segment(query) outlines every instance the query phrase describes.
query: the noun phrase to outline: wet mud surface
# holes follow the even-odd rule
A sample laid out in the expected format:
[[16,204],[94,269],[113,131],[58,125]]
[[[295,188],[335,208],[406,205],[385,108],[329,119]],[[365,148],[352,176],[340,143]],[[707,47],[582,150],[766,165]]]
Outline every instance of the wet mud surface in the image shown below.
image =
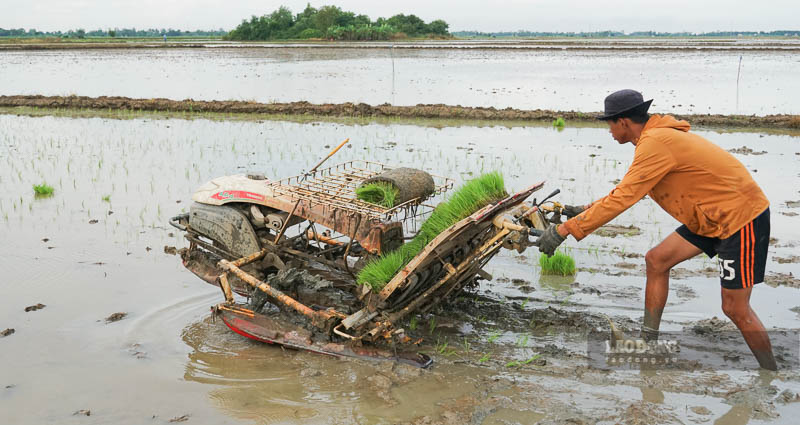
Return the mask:
[[[24,107],[33,108],[118,110],[179,112],[291,115],[307,115],[325,117],[374,117],[448,119],[499,121],[541,121],[550,122],[559,117],[571,122],[583,122],[596,123],[595,117],[600,112],[580,112],[570,111],[502,109],[438,104],[418,105],[414,106],[370,105],[364,103],[314,104],[305,101],[284,103],[263,103],[243,101],[217,101],[154,99],[139,99],[123,97],[50,96],[34,95],[0,95],[0,107]],[[685,119],[695,126],[714,127],[746,127],[784,129],[800,129],[800,116],[784,114],[761,116],[699,114],[695,115],[675,114],[676,118]],[[730,150],[735,153],[760,155],[767,152],[753,152],[751,148],[743,147]]]
[[[571,127],[561,132],[545,127],[424,127],[404,125],[153,119],[65,118],[0,115],[0,142],[6,154],[0,160],[0,187],[8,196],[0,198],[0,228],[12,243],[0,246],[0,264],[8,274],[0,304],[0,364],[14,364],[0,375],[0,406],[10,423],[146,423],[348,423],[407,424],[610,423],[783,423],[799,414],[800,374],[792,362],[792,347],[775,338],[781,371],[772,375],[758,372],[745,344],[721,312],[717,260],[697,256],[674,269],[662,329],[685,338],[680,354],[719,358],[723,366],[713,367],[700,361],[654,370],[612,367],[591,360],[586,336],[594,332],[610,335],[610,319],[626,338],[638,338],[642,313],[645,253],[678,226],[650,200],[641,201],[615,220],[612,234],[568,241],[563,248],[577,260],[578,274],[564,278],[540,276],[537,251],[502,252],[485,267],[492,276],[429,314],[410,317],[403,327],[435,361],[431,370],[421,370],[395,363],[331,358],[252,342],[236,334],[209,315],[209,307],[223,300],[220,292],[183,268],[176,253],[187,244],[166,221],[187,208],[194,189],[212,177],[257,171],[269,176],[289,176],[317,162],[335,144],[350,136],[352,148],[341,149],[335,162],[364,157],[390,164],[412,165],[462,181],[485,170],[502,169],[512,190],[547,179],[546,193],[559,186],[563,203],[584,204],[606,194],[631,160],[632,151],[611,141],[605,129]],[[725,150],[746,146],[765,155],[735,154],[754,174],[773,204],[773,242],[767,267],[767,284],[775,276],[797,282],[796,247],[800,234],[786,201],[798,200],[797,138],[781,135],[702,131]],[[750,302],[768,329],[795,329],[800,319],[797,284],[756,285]],[[46,181],[55,188],[51,198],[35,198],[30,186]],[[47,307],[28,312],[24,308],[41,304]]]

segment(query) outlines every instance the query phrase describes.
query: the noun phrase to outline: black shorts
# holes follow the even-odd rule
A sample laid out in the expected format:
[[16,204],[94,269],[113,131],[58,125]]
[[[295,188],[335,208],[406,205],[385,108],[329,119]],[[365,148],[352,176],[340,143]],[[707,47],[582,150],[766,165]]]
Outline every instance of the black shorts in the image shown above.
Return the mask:
[[686,240],[706,253],[710,258],[717,257],[721,286],[728,289],[737,289],[751,287],[755,284],[763,282],[770,235],[769,207],[763,212],[733,235],[725,239],[704,237],[693,233],[683,224],[675,231]]

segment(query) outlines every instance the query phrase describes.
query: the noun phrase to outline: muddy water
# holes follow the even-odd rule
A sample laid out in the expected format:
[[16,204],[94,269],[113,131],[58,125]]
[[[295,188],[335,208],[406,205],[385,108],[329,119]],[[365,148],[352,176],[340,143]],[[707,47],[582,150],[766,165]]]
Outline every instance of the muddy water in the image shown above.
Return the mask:
[[2,95],[28,94],[101,96],[114,95],[130,97],[211,100],[253,100],[261,102],[287,102],[304,100],[314,103],[364,102],[370,104],[412,105],[426,103],[504,108],[596,111],[602,109],[602,100],[610,91],[624,87],[635,87],[654,99],[653,110],[674,113],[768,114],[800,112],[800,82],[794,76],[800,62],[800,50],[794,42],[774,50],[752,50],[758,43],[744,45],[720,43],[735,50],[667,42],[653,45],[588,43],[591,48],[575,50],[576,43],[530,49],[526,43],[481,45],[451,43],[372,48],[325,45],[182,49],[118,49],[0,52],[0,66],[5,72],[0,91]]
[[[503,169],[508,187],[515,189],[546,179],[545,193],[560,187],[562,202],[584,203],[606,194],[629,165],[632,147],[616,145],[605,130],[568,128],[563,131],[537,127],[421,127],[406,125],[350,125],[320,123],[78,119],[0,115],[0,223],[5,243],[0,245],[1,284],[0,329],[13,328],[16,332],[0,339],[0,408],[7,423],[164,423],[187,416],[189,423],[425,423],[503,423],[576,420],[613,423],[637,419],[641,423],[718,420],[722,423],[746,423],[749,419],[782,422],[800,413],[800,404],[780,401],[782,391],[800,392],[800,374],[788,369],[773,378],[757,374],[740,338],[731,341],[731,350],[741,353],[745,371],[666,371],[652,375],[589,368],[580,353],[587,348],[573,329],[603,325],[603,314],[626,326],[641,318],[643,253],[677,226],[656,204],[644,199],[614,222],[642,230],[566,243],[582,270],[572,280],[540,277],[535,252],[501,254],[486,268],[495,278],[434,316],[419,317],[413,327],[437,362],[431,371],[420,371],[389,363],[349,362],[247,342],[210,318],[208,307],[222,299],[218,291],[183,270],[177,257],[164,254],[162,247],[186,245],[166,222],[170,216],[187,209],[192,190],[212,177],[253,170],[272,176],[292,175],[314,164],[330,147],[348,136],[352,141],[334,160],[362,158],[418,167],[462,181],[485,170]],[[747,148],[758,154],[738,154],[772,201],[773,245],[767,271],[800,275],[798,262],[777,262],[775,258],[791,258],[800,240],[798,221],[800,138],[762,134],[700,132],[727,149]],[[672,285],[664,326],[672,331],[721,314],[713,260],[699,257],[687,263]],[[757,285],[752,302],[767,327],[797,328],[800,297],[795,287]],[[31,186],[45,181],[56,189],[52,197],[35,198]],[[105,318],[116,312],[128,313],[124,319],[107,324]],[[24,308],[39,303],[47,307],[27,313]]]

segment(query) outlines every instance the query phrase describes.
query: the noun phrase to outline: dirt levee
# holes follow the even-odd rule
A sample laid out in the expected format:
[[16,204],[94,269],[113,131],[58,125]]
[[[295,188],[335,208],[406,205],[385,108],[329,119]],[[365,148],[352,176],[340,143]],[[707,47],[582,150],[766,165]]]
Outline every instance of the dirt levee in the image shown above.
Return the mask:
[[[598,112],[587,113],[574,111],[524,110],[511,108],[499,109],[492,107],[469,107],[440,104],[419,104],[414,106],[372,105],[363,103],[315,104],[303,101],[286,103],[265,103],[242,101],[219,101],[173,100],[160,98],[142,99],[123,97],[49,96],[33,95],[0,96],[0,107],[19,107],[120,110],[160,111],[173,112],[204,112],[250,114],[301,115],[340,117],[379,117],[456,119],[498,121],[549,121],[561,117],[570,122],[594,122]],[[800,129],[800,116],[784,114],[762,116],[692,114],[675,116],[680,119],[686,119],[694,126],[723,127],[746,127]]]

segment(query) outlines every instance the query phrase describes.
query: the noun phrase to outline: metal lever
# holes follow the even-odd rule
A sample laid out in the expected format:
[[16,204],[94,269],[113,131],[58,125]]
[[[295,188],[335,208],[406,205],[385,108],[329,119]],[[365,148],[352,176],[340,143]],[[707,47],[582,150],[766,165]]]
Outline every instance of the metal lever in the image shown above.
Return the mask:
[[560,193],[560,189],[556,189],[546,197],[540,202],[536,205],[538,207],[545,203],[548,200],[554,196]]
[[541,205],[549,199],[556,195],[560,193],[560,189],[556,189],[541,201],[542,202],[537,203],[534,197],[533,202],[534,206],[530,208],[518,217],[512,221],[516,224],[520,222],[522,218],[526,217],[533,212],[538,210]]

